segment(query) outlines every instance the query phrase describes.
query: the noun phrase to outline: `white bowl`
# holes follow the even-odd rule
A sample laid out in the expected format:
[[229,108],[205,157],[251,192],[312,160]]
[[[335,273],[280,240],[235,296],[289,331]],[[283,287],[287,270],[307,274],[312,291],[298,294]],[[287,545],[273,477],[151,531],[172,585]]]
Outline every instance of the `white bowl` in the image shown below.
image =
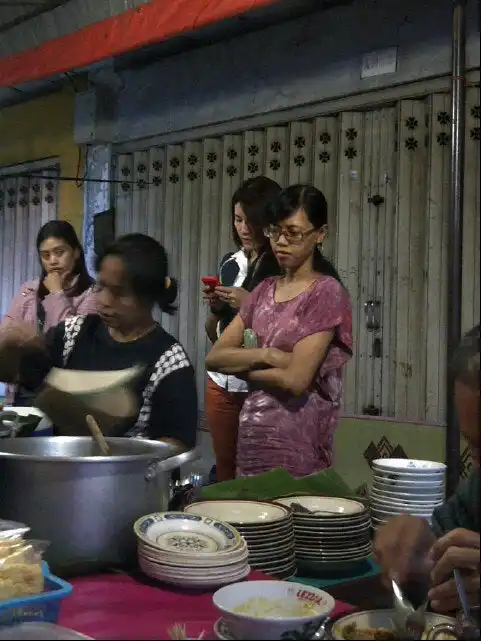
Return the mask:
[[419,489],[426,492],[433,491],[438,491],[445,487],[445,479],[443,475],[438,475],[434,478],[428,477],[419,477],[417,474],[415,478],[391,478],[387,475],[381,475],[373,474],[373,484],[388,489],[393,487],[402,488],[406,491],[409,491],[413,489]]
[[166,512],[162,513],[153,513],[140,518],[134,523],[134,532],[140,540],[152,547],[170,554],[194,557],[212,554],[218,555],[231,554],[233,550],[244,545],[242,537],[231,525],[220,521],[191,514],[185,514],[181,512]]
[[201,515],[224,521],[241,525],[254,524],[270,524],[290,518],[290,511],[279,505],[275,505],[271,503],[250,501],[234,500],[231,501],[223,500],[221,501],[207,501],[195,503],[188,506],[184,509],[185,513]]
[[437,474],[441,475],[445,473],[446,465],[440,462],[412,459],[392,459],[386,458],[384,459],[377,459],[372,462],[372,466],[373,470],[387,471],[393,473],[398,473],[402,474],[409,473],[419,475],[428,475]]
[[370,495],[370,503],[373,500],[379,500],[389,504],[404,503],[423,505],[430,504],[437,504],[445,501],[443,495],[435,494],[431,495],[427,495],[417,493],[413,493],[407,496],[403,496],[400,494],[396,494],[392,493],[388,495],[382,492],[377,491],[373,489]]
[[383,509],[383,510],[376,508],[372,508],[372,512],[373,516],[379,518],[388,520],[393,517],[402,515],[407,514],[413,516],[417,516],[423,518],[431,518],[434,510],[434,508],[421,511],[415,511],[411,509],[398,509],[394,508],[388,511]]
[[425,482],[435,482],[444,483],[445,477],[443,473],[435,472],[426,472],[422,474],[418,472],[396,472],[392,470],[377,468],[373,468],[373,474],[374,478],[380,478],[383,480],[389,479],[392,481],[413,481],[422,480]]
[[[228,586],[217,591],[212,600],[234,637],[248,641],[255,640],[268,641],[288,638],[287,635],[301,635],[295,638],[310,638],[320,624],[334,609],[334,599],[326,592],[297,583],[281,581],[249,581]],[[262,616],[255,616],[256,612],[243,613],[237,610],[246,605],[258,608]],[[262,613],[264,605],[278,608],[275,612]],[[295,616],[296,611],[302,612],[302,607],[305,611],[305,615]]]
[[386,512],[405,513],[413,515],[417,515],[418,514],[423,515],[427,513],[431,514],[439,506],[434,504],[428,505],[418,506],[410,504],[406,504],[388,505],[384,503],[376,502],[371,503],[371,510],[374,512],[384,511]]
[[[394,625],[390,617],[394,616],[394,610],[373,610],[355,613],[345,616],[335,621],[332,627],[331,634],[332,638],[338,641],[344,641],[345,639],[343,632],[346,626],[355,625],[360,630],[365,630],[369,628],[383,628],[393,630]],[[440,615],[427,612],[425,616],[428,627],[440,624],[450,625],[454,626],[456,623],[454,619]],[[447,635],[446,639],[450,639]]]
[[404,500],[411,501],[409,500],[424,501],[429,501],[444,500],[444,492],[435,493],[427,494],[423,492],[413,492],[391,491],[383,491],[381,492],[373,489],[371,493],[374,493],[382,496],[389,500]]

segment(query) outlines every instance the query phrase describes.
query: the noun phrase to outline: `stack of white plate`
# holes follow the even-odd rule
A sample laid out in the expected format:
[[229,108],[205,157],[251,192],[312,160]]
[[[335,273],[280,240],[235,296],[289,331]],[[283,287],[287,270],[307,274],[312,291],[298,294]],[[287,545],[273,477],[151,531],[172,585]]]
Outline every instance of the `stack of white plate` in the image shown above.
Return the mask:
[[225,521],[234,526],[241,534],[246,541],[249,553],[249,563],[252,569],[256,569],[279,579],[286,579],[296,575],[293,524],[291,513],[288,508],[273,503],[237,500],[222,500],[220,501],[208,501],[191,504],[185,509],[186,513],[207,516]]
[[192,588],[204,588],[217,587],[246,579],[250,571],[247,547],[242,537],[232,526],[216,519],[178,512],[166,512],[147,515],[137,520],[133,528],[138,540],[138,559],[141,570],[150,577],[170,584]]
[[310,496],[295,496],[276,500],[278,503],[291,508],[293,512],[296,556],[298,568],[307,568],[318,571],[340,570],[345,569],[362,561],[369,557],[372,551],[370,512],[361,502],[342,498]]
[[371,508],[373,524],[376,529],[393,517],[402,514],[409,514],[419,516],[426,519],[430,522],[434,508],[443,503],[445,492],[445,470],[446,466],[442,463],[429,461],[406,459],[378,459],[373,462],[373,484],[371,492]]

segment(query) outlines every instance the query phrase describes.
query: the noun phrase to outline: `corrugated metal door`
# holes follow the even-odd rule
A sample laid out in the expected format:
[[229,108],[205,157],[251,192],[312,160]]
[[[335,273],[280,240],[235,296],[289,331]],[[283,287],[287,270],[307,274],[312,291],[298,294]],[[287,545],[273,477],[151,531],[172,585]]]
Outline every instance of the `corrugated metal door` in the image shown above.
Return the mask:
[[[165,245],[171,260],[171,273],[180,280],[179,314],[174,318],[162,318],[163,325],[184,343],[196,367],[200,391],[204,384],[204,358],[208,347],[204,331],[205,311],[200,295],[200,276],[214,274],[221,257],[231,248],[230,197],[243,179],[263,173],[284,185],[310,181],[324,191],[329,204],[330,235],[323,250],[334,261],[352,297],[355,347],[355,356],[346,371],[345,414],[370,413],[416,421],[445,422],[446,265],[450,126],[448,95],[434,95],[424,100],[404,101],[393,107],[364,112],[348,113],[173,146],[154,148],[115,157],[116,177],[120,181],[115,197],[118,233],[135,230],[150,233]],[[466,327],[479,318],[479,89],[468,91],[468,119],[466,180],[465,269],[463,322]]]
[[29,178],[28,174],[18,178],[0,177],[0,318],[7,312],[11,302],[23,283],[39,276],[39,266],[35,243],[37,234],[41,226],[48,221],[57,217],[58,168],[48,168],[34,171],[36,178]]

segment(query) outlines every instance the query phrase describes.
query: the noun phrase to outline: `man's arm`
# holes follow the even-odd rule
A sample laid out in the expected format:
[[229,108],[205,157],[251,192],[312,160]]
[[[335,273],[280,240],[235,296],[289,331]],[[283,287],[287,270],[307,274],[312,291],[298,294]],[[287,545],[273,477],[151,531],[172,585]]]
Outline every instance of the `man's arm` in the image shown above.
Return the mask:
[[479,532],[480,528],[480,518],[479,514],[480,496],[480,478],[479,471],[475,471],[466,479],[461,481],[454,495],[445,503],[434,510],[432,521],[432,527],[433,531],[438,538],[457,528],[463,528]]

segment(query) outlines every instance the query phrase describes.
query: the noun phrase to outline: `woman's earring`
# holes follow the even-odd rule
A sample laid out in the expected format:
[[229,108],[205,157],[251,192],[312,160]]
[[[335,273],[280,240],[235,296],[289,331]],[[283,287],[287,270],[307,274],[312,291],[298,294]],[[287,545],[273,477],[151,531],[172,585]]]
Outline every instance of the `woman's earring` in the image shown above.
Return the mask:
[[316,246],[317,249],[320,254],[322,254],[322,243],[318,243]]

